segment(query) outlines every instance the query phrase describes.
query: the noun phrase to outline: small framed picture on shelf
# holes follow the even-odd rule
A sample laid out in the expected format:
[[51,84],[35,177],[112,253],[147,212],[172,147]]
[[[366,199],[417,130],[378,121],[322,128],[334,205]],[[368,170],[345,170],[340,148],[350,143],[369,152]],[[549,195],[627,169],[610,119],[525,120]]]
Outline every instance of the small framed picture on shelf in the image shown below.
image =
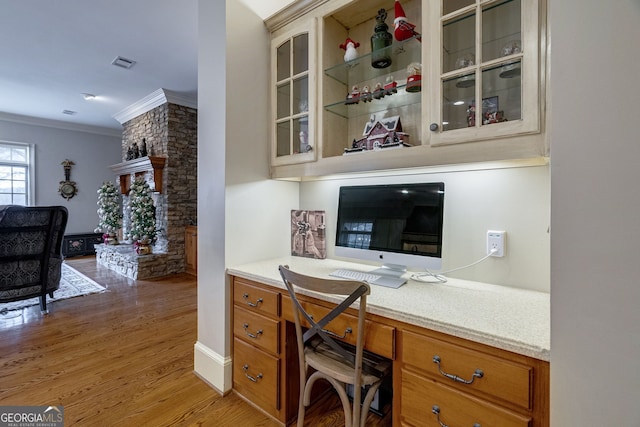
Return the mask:
[[482,103],[482,112],[483,118],[490,114],[496,113],[499,110],[498,97],[496,96],[493,97],[483,98]]

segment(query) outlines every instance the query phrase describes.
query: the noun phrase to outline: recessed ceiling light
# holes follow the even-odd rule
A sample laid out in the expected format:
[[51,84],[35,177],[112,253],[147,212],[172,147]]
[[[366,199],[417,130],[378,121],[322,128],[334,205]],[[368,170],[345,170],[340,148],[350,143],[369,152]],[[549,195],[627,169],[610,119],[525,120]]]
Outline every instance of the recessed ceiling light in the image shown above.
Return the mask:
[[73,115],[77,113],[76,111],[68,110],[63,110],[62,113],[66,115]]
[[91,100],[96,98],[96,95],[88,93],[82,93],[82,97],[83,96],[85,100]]
[[463,101],[456,101],[452,104],[456,106],[457,106],[465,104],[465,102]]
[[111,64],[122,68],[129,69],[135,65],[136,61],[131,60],[120,56],[117,56],[112,62]]

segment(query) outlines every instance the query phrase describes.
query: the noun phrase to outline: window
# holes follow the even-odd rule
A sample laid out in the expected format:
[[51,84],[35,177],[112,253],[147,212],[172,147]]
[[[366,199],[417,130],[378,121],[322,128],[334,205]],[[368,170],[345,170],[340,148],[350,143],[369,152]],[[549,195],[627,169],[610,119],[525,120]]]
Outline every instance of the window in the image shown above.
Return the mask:
[[28,205],[32,196],[31,186],[32,160],[31,156],[32,152],[31,147],[27,144],[0,142],[0,205],[7,205],[11,204],[20,205]]
[[356,248],[369,249],[371,241],[371,237],[373,228],[373,221],[348,221],[344,223],[344,229],[348,231],[345,235],[346,241],[347,239],[345,246]]

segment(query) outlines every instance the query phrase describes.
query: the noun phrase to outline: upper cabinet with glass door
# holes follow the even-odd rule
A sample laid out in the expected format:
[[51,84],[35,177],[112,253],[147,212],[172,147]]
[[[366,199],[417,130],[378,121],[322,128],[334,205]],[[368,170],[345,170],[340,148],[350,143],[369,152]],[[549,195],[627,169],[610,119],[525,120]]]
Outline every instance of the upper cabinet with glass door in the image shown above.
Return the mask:
[[429,22],[433,22],[429,55],[433,95],[429,97],[426,117],[428,129],[426,138],[431,146],[515,136],[540,132],[540,42],[539,5],[537,0],[441,0],[428,2]]
[[315,39],[314,20],[309,20],[306,25],[298,25],[273,38],[271,43],[272,107],[271,164],[275,166],[312,161],[316,159],[315,128],[315,74],[313,68],[315,56]]

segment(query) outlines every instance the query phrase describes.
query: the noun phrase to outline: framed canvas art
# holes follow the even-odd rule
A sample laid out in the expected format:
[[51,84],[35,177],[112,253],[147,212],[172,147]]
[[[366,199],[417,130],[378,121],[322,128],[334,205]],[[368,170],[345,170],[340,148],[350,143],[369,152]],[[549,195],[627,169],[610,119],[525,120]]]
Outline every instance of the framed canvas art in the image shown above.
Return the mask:
[[326,259],[326,239],[325,216],[325,211],[297,210],[291,210],[291,254],[294,256],[322,259]]

